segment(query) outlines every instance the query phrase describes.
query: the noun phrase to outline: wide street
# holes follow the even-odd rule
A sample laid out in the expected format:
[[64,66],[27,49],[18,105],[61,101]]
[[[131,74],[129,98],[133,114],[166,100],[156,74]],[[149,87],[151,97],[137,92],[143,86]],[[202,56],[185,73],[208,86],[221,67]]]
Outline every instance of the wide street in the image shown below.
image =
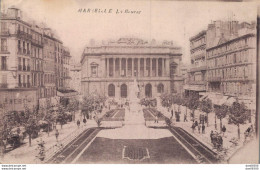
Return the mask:
[[[168,127],[164,122],[164,126],[156,126],[154,113],[151,109],[150,111],[133,112],[127,108],[119,110],[116,109],[109,115],[117,120],[121,115],[124,120],[123,126],[119,128],[110,128],[100,127],[87,129],[82,133],[49,160],[48,163],[128,163],[132,164],[141,163],[173,163],[177,164],[188,163],[217,163],[216,154],[182,129],[177,127]],[[145,125],[148,120],[153,121],[155,128],[150,128]],[[163,121],[163,117],[159,117],[159,121]],[[113,119],[105,118],[113,123]]]

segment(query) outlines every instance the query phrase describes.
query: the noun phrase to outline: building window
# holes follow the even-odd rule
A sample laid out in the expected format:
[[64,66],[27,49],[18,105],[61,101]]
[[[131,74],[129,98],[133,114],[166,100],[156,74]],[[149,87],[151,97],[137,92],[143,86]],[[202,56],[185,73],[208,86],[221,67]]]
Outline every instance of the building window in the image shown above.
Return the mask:
[[19,73],[18,78],[18,86],[21,87],[22,86],[21,79],[21,75]]
[[98,75],[98,64],[94,63],[89,64],[91,65],[91,77],[97,77]]
[[2,56],[1,59],[1,70],[7,70],[7,57],[6,56]]
[[157,92],[159,93],[163,93],[164,91],[164,85],[163,84],[159,84],[157,87]]
[[115,86],[112,84],[111,83],[108,87],[108,96],[111,97],[115,97]]
[[147,84],[145,87],[145,96],[148,97],[152,97],[152,88],[151,84]]
[[7,51],[7,39],[1,39],[1,51]]
[[126,84],[122,84],[120,89],[121,91],[121,96],[122,98],[126,98],[127,96],[127,85]]
[[1,85],[0,88],[7,88],[7,75],[2,75],[2,79],[0,85]]

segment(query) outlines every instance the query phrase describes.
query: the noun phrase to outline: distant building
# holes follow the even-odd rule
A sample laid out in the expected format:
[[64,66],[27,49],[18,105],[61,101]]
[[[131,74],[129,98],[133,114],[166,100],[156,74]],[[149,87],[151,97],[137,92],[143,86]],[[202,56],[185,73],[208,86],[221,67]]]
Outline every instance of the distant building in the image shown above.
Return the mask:
[[62,62],[63,66],[63,71],[62,76],[63,74],[63,79],[64,83],[63,84],[63,88],[68,89],[70,88],[70,83],[71,79],[70,72],[70,60],[72,56],[71,57],[70,52],[68,48],[64,47],[62,55],[63,55],[62,60],[63,58]]
[[202,31],[196,35],[190,38],[190,46],[191,62],[191,66],[188,75],[188,79],[186,83],[187,83],[184,87],[186,95],[189,95],[190,92],[195,93],[199,95],[200,92],[206,92],[206,68],[207,70],[206,61],[206,49],[207,39],[207,35],[205,30]]
[[81,68],[80,64],[74,64],[72,65],[71,66],[70,71],[71,79],[70,84],[70,88],[75,90],[79,93],[81,93]]
[[182,56],[181,48],[174,46],[172,42],[165,41],[159,44],[154,40],[150,43],[141,39],[133,38],[121,38],[116,41],[104,42],[100,45],[95,45],[93,41],[90,46],[87,46],[84,50],[81,61],[81,75],[82,73],[81,85],[83,96],[92,93],[98,93],[113,98],[122,99],[129,97],[129,83],[133,82],[135,78],[140,88],[139,98],[148,97],[157,97],[162,93],[181,92],[182,84],[183,80],[179,74],[180,71],[179,66]]

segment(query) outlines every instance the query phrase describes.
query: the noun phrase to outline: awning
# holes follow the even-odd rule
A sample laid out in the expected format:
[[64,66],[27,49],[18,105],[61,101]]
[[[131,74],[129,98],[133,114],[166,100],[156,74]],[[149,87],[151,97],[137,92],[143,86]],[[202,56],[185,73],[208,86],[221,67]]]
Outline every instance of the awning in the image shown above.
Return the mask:
[[201,97],[200,97],[199,101],[201,101],[207,98],[209,96],[206,94],[204,95]]
[[66,90],[57,90],[57,96],[62,97],[68,97],[66,98],[77,96],[78,94],[78,92],[74,90],[68,89],[64,89]]
[[219,106],[223,104],[227,101],[228,97],[229,96],[222,96],[221,98],[217,100],[216,105],[220,105]]
[[209,93],[205,95],[200,98],[200,102],[201,101],[208,98],[209,99],[211,100],[214,105],[220,105],[224,104],[227,100],[228,96],[224,96],[217,94],[211,93]]
[[237,100],[233,97],[229,97],[225,103],[224,104],[228,106],[232,106],[232,104]]

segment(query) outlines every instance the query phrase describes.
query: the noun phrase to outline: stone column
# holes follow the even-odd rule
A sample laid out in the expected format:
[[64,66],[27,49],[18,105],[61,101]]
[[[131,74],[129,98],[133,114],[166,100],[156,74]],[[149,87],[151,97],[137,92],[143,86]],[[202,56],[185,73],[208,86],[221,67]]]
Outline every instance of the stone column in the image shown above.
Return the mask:
[[140,76],[140,58],[136,59],[138,60],[138,68],[137,66],[138,71],[137,74],[139,78]]
[[126,58],[126,71],[125,74],[127,78],[128,73],[127,75],[128,71],[128,58]]
[[144,58],[144,78],[146,75],[146,58]]
[[151,75],[152,71],[152,58],[150,58],[150,77],[152,77],[152,73]]
[[115,62],[116,58],[113,58],[113,77],[115,77]]
[[166,76],[170,76],[169,73],[170,66],[168,57],[166,60],[166,73],[165,71],[166,75]]
[[158,77],[159,73],[158,75],[159,70],[158,67],[159,63],[159,59],[157,57],[156,60],[156,75],[154,75]]
[[165,70],[164,63],[164,58],[162,58],[162,78],[164,75],[164,68]]
[[119,77],[121,77],[121,59],[123,58],[119,58]]
[[106,60],[106,77],[109,77],[109,58],[104,59]]
[[134,58],[132,58],[132,77],[134,77]]

